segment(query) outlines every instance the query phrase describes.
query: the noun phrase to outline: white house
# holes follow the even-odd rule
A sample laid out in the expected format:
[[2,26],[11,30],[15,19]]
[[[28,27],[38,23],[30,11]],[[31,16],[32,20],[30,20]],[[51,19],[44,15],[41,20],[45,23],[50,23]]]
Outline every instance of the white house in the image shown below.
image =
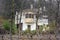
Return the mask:
[[[30,30],[36,30],[36,14],[38,10],[39,9],[36,9],[32,7],[30,8],[32,9],[26,9],[22,11],[21,24],[22,22],[22,30],[26,30],[26,29],[30,28]],[[41,18],[41,20],[39,17],[38,21],[38,25],[44,25],[42,24],[48,25],[48,19]],[[20,20],[20,12],[16,12],[15,19],[15,24],[19,24]],[[42,17],[48,17],[46,15]],[[32,6],[32,5],[31,4],[31,6]]]

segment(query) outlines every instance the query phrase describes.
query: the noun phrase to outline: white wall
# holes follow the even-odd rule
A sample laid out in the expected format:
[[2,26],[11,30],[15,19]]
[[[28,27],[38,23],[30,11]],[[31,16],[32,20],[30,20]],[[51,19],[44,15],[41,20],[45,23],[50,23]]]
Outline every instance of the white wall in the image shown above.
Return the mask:
[[[33,24],[27,24],[27,23],[25,23],[25,16],[24,13],[22,13],[22,21],[21,21],[23,24],[22,30],[26,30],[28,28],[27,25],[31,25],[31,30],[36,30],[36,23],[33,23]],[[34,22],[36,19],[34,19]],[[35,17],[34,17],[35,18]]]
[[38,21],[38,25],[44,25],[42,24],[48,25],[48,19],[39,19]]
[[29,24],[23,23],[22,31],[23,30],[25,30],[29,27],[26,25],[31,25],[31,28],[29,29],[34,30],[36,30],[36,24],[35,23],[33,24]]
[[[25,16],[23,12],[22,14],[22,18],[21,23],[23,23],[23,25],[22,30],[26,30],[28,28],[27,25],[29,24],[26,24],[24,18],[25,20]],[[39,19],[38,21],[38,25],[41,25],[46,24],[47,26],[48,22],[48,19]],[[36,18],[35,17],[37,16],[34,16],[34,23],[29,25],[31,25],[31,30],[36,30]],[[18,23],[19,25],[20,17],[20,12],[19,15],[17,11],[16,13],[15,18],[15,24],[17,24],[17,14],[18,16]]]

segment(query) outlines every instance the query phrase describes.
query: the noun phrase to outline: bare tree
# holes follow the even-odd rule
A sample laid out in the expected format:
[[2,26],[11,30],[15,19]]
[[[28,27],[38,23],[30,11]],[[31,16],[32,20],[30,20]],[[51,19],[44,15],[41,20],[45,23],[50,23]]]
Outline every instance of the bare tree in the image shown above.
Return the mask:
[[12,29],[13,25],[14,13],[14,0],[12,0],[12,4],[11,2],[12,6],[11,4],[12,8],[12,11],[11,9],[12,13],[11,18],[11,22],[10,33],[10,40],[12,40]]

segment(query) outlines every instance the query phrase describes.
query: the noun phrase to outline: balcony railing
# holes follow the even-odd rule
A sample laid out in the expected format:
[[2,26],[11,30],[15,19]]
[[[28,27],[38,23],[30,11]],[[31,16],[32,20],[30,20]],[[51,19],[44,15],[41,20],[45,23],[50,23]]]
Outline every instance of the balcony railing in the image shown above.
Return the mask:
[[32,18],[25,18],[25,23],[34,23],[34,19]]

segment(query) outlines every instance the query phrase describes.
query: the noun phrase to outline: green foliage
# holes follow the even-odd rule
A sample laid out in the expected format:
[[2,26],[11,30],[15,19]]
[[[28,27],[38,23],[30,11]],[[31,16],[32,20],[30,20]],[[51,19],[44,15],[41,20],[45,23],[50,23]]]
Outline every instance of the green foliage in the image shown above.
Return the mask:
[[23,30],[23,34],[25,34],[25,35],[29,33],[29,34],[34,35],[36,34],[36,30],[32,30],[32,31],[28,29],[24,31]]
[[46,32],[50,30],[50,27],[47,25],[41,25],[39,28],[39,33]]
[[57,23],[54,21],[52,21],[49,26],[50,28],[50,30],[55,30],[56,26],[55,24]]
[[39,33],[42,33],[43,28],[42,24],[39,28]]
[[15,24],[13,24],[12,31],[13,35],[14,34],[17,32],[17,28]]
[[6,19],[3,24],[4,29],[8,30],[9,32],[10,30],[10,24]]
[[37,34],[36,33],[36,30],[32,30],[31,33],[33,35]]
[[12,32],[12,34],[16,33],[17,29],[15,24],[14,23],[12,27],[11,26],[11,23],[7,20],[5,20],[3,24],[3,28],[8,31],[10,31],[10,27],[12,28]]
[[23,34],[31,33],[32,32],[28,29],[24,31],[23,30]]
[[51,32],[55,30],[56,28],[56,24],[55,26],[56,22],[57,21],[53,21],[48,25],[44,25],[40,26],[39,31],[39,33],[46,32]]

